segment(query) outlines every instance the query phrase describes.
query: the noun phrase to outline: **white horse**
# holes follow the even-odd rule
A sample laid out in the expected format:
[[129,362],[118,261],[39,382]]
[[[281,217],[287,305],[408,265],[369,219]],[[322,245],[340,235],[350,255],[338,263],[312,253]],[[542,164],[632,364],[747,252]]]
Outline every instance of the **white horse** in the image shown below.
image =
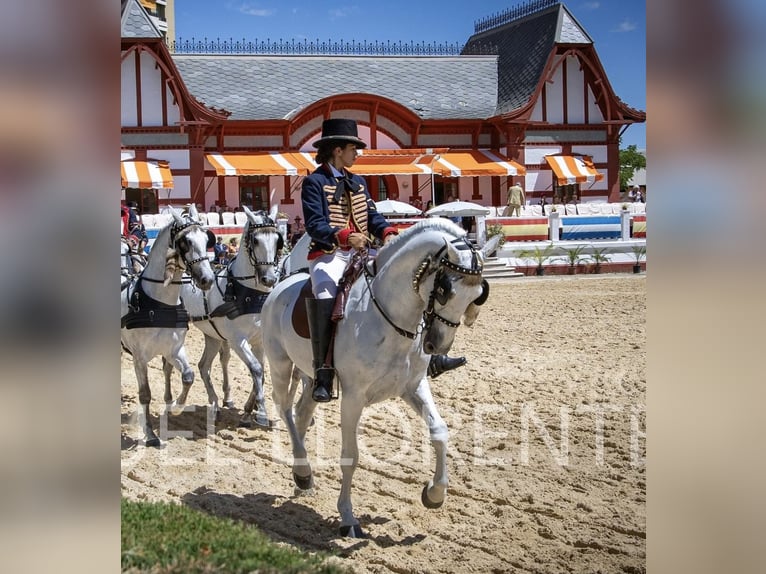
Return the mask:
[[[177,401],[177,405],[183,405],[194,378],[194,373],[187,359],[183,345],[188,327],[188,314],[179,300],[183,271],[189,271],[192,280],[201,289],[208,289],[213,285],[214,278],[207,252],[215,241],[213,234],[205,230],[199,220],[196,208],[192,206],[188,215],[183,217],[172,209],[173,220],[161,230],[148,256],[146,268],[121,291],[121,345],[131,354],[138,383],[139,403],[139,424],[143,429],[146,446],[160,446],[160,441],[149,424],[149,408],[151,393],[148,377],[148,361],[159,355],[178,367],[182,374],[183,389]],[[173,404],[169,382],[166,378],[165,402],[168,409]]]
[[[338,504],[341,520],[340,534],[359,538],[363,532],[353,513],[350,493],[353,474],[358,460],[357,427],[365,406],[399,396],[422,417],[428,426],[437,461],[435,473],[422,492],[422,501],[428,509],[441,506],[445,498],[448,480],[446,462],[448,430],[434,403],[426,374],[430,355],[448,353],[462,317],[468,326],[474,322],[488,294],[488,283],[482,279],[483,256],[468,243],[462,229],[446,219],[427,219],[406,230],[379,251],[376,259],[365,264],[363,276],[351,286],[343,318],[336,325],[334,362],[341,392],[342,483]],[[293,309],[304,304],[302,289],[308,280],[306,274],[296,274],[279,283],[266,302],[262,314],[266,353],[269,363],[275,404],[290,434],[293,450],[293,479],[300,489],[309,489],[313,481],[304,441],[316,404],[311,397],[312,350],[310,340],[295,332]],[[304,390],[293,412],[293,401],[298,384],[294,368],[300,371]]]
[[[247,219],[240,240],[241,250],[228,265],[216,274],[215,288],[203,293],[186,284],[182,288],[181,297],[194,325],[202,331],[205,337],[204,352],[198,364],[212,408],[218,413],[218,398],[213,387],[210,376],[212,363],[219,351],[223,375],[224,406],[233,408],[228,377],[228,364],[231,347],[246,365],[252,377],[252,389],[244,408],[240,426],[252,426],[253,411],[256,406],[255,423],[267,427],[269,423],[265,405],[263,386],[263,370],[264,358],[261,327],[261,306],[278,280],[277,268],[283,246],[283,237],[278,233],[275,222],[278,207],[274,206],[270,214],[262,211],[254,213],[243,206]],[[173,366],[163,363],[166,378],[170,376]]]

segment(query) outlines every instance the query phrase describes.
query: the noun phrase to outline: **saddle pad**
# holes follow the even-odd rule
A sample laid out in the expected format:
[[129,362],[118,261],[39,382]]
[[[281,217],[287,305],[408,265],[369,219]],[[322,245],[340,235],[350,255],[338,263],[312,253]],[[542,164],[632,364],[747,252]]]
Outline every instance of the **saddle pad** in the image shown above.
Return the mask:
[[312,286],[310,279],[306,279],[303,283],[301,290],[293,308],[291,319],[294,331],[301,337],[306,339],[310,339],[310,335],[305,300],[313,298]]

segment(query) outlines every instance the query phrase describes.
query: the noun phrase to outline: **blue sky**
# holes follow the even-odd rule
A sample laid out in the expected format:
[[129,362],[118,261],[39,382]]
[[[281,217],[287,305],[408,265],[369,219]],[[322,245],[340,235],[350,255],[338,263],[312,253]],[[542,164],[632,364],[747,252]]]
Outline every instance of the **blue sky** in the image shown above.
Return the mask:
[[[353,1],[345,5],[315,0],[248,0],[211,2],[207,0],[176,0],[176,36],[185,39],[198,38],[248,40],[298,40],[391,41],[453,43],[464,44],[473,33],[475,21],[518,5],[523,2],[488,0],[473,3],[452,0],[430,3],[407,0]],[[615,93],[628,105],[646,111],[646,0],[613,0],[591,1],[572,0],[564,3],[594,41],[597,52]],[[622,147],[633,144],[646,149],[646,123],[629,127],[623,135]]]

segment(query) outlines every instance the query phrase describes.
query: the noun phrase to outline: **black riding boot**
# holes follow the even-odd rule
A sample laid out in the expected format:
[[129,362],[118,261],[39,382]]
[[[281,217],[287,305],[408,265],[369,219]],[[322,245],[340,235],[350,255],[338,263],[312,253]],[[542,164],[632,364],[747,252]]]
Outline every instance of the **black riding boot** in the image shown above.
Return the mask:
[[446,355],[432,355],[428,367],[428,376],[435,378],[447,371],[452,370],[466,364],[466,357],[452,358]]
[[333,367],[325,364],[325,360],[329,346],[332,329],[331,316],[334,304],[334,299],[319,299],[305,298],[313,354],[314,378],[314,386],[312,394],[313,400],[317,402],[328,402],[332,399],[333,383],[335,371]]

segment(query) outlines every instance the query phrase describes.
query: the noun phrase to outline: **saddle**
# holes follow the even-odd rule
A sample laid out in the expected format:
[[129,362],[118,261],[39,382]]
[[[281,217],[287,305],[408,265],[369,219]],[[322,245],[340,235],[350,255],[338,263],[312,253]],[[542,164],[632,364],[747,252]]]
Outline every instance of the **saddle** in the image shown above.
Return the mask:
[[[332,315],[332,322],[336,323],[343,318],[350,288],[362,273],[368,258],[367,252],[357,252],[352,256],[339,282]],[[293,309],[291,320],[294,331],[302,338],[310,339],[306,306],[303,300],[313,298],[312,282],[309,276],[304,282]]]

